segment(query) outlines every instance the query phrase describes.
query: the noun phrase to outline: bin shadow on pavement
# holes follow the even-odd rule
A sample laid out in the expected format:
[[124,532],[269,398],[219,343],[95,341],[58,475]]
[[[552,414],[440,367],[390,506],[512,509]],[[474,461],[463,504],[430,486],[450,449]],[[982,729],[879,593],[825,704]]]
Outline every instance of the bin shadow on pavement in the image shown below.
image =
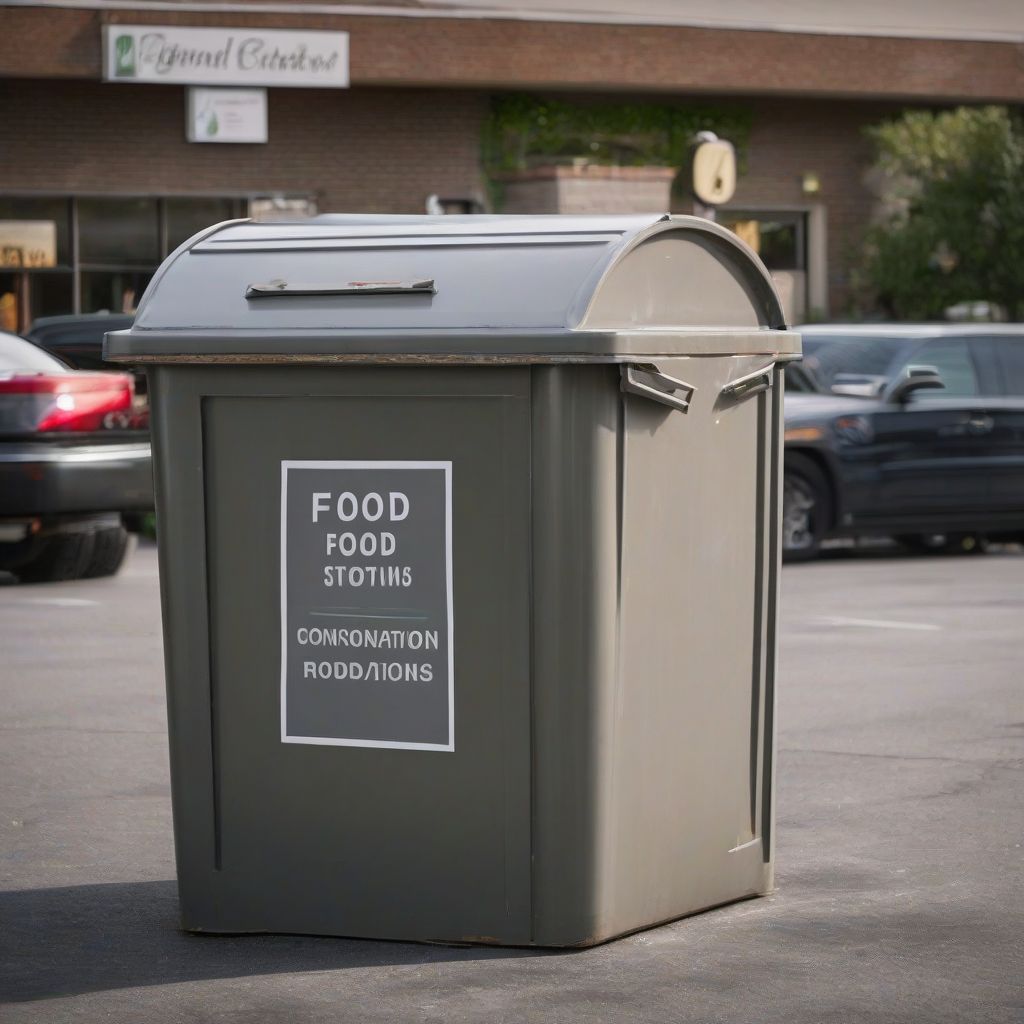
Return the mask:
[[453,946],[284,935],[198,936],[179,931],[177,887],[173,880],[89,885],[1,892],[0,901],[0,1002],[20,1002],[123,988],[271,974],[480,960],[569,955],[574,951]]

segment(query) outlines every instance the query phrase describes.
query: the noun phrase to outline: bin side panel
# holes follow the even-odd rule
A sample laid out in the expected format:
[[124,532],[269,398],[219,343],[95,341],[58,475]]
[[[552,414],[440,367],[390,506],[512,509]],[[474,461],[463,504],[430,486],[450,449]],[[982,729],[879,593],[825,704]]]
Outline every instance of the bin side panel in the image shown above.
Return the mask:
[[771,880],[761,841],[764,744],[766,637],[769,579],[769,535],[771,391],[731,401],[720,394],[726,384],[769,363],[764,357],[695,357],[658,363],[662,371],[697,387],[686,413],[631,395],[626,396],[622,474],[622,543],[619,674],[614,700],[607,709],[613,784],[603,794],[600,878],[603,931],[614,934],[765,891]]
[[608,788],[613,766],[607,756],[606,709],[613,697],[616,674],[618,511],[618,467],[621,412],[617,368],[602,366],[554,366],[533,369],[533,418],[534,772],[534,941],[541,945],[586,945],[603,940],[597,857],[603,792]]
[[174,830],[182,919],[191,917],[191,905],[204,906],[216,899],[209,868],[218,861],[214,755],[211,727],[203,466],[200,392],[186,383],[196,377],[196,371],[155,367],[148,372],[154,461],[154,482],[157,518],[160,524],[158,538]]
[[[528,942],[530,897],[528,566],[528,379],[526,370],[357,369],[320,370],[280,367],[203,371],[198,379],[180,371],[202,393],[210,600],[211,676],[206,708],[212,709],[213,773],[219,863],[193,858],[180,865],[186,928],[208,931],[275,931],[393,938]],[[371,748],[281,742],[280,677],[281,460],[451,461],[455,651],[455,751]],[[185,679],[173,677],[170,688],[201,700]],[[187,831],[195,825],[186,812],[176,826]]]
[[774,888],[776,780],[777,776],[776,712],[777,702],[779,612],[781,593],[781,525],[783,500],[784,414],[785,375],[783,366],[776,366],[773,391],[766,413],[768,438],[765,462],[767,475],[766,505],[768,521],[766,530],[765,575],[766,581],[764,606],[765,624],[764,690],[762,701],[761,787],[758,796],[761,825],[763,856],[768,865],[767,890]]

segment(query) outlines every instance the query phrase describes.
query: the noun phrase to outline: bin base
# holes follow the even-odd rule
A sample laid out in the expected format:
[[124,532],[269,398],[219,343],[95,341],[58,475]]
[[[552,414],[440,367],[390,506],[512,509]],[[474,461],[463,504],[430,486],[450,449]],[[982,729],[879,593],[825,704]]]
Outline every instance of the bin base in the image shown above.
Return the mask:
[[221,938],[274,935],[302,936],[324,938],[329,937],[357,941],[408,943],[456,949],[481,947],[519,949],[586,950],[729,906],[771,895],[774,890],[763,892],[751,892],[703,907],[687,911],[624,930],[576,940],[527,942],[503,939],[489,936],[469,936],[457,938],[430,938],[389,935],[350,934],[335,930],[295,930],[270,928],[212,927],[182,922],[181,930],[198,937]]

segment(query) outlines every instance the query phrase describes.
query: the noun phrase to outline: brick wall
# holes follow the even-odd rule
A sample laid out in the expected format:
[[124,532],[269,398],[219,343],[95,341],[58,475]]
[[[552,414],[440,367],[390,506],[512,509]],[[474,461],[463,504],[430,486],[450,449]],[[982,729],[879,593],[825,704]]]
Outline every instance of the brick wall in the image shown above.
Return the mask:
[[5,8],[0,3],[0,76],[95,78],[100,77],[100,31],[104,22],[348,30],[351,34],[351,71],[353,84],[477,87],[614,89],[878,97],[926,100],[1024,100],[1024,65],[1018,43],[847,36],[640,25],[581,24],[490,19],[447,19],[313,14],[207,13],[165,11],[98,11],[63,9]]
[[49,81],[0,80],[0,106],[4,111],[4,145],[0,146],[0,191],[104,192],[124,194],[291,192],[316,194],[321,211],[424,212],[426,196],[434,192],[449,196],[482,196],[479,166],[479,126],[487,98],[475,92],[385,89],[321,90],[281,89],[269,91],[269,142],[264,145],[191,144],[185,141],[185,89],[180,87]]

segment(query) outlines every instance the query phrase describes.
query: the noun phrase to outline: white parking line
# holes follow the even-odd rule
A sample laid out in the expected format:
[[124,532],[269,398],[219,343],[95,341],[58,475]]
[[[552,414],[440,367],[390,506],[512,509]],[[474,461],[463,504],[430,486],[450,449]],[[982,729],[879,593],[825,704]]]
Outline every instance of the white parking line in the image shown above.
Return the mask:
[[865,619],[839,616],[820,616],[816,618],[821,625],[838,626],[848,626],[885,629],[894,629],[924,631],[941,631],[942,627],[935,624],[906,622],[901,621]]
[[26,598],[24,603],[62,607],[76,607],[95,606],[101,603],[96,600],[66,597],[64,598]]

